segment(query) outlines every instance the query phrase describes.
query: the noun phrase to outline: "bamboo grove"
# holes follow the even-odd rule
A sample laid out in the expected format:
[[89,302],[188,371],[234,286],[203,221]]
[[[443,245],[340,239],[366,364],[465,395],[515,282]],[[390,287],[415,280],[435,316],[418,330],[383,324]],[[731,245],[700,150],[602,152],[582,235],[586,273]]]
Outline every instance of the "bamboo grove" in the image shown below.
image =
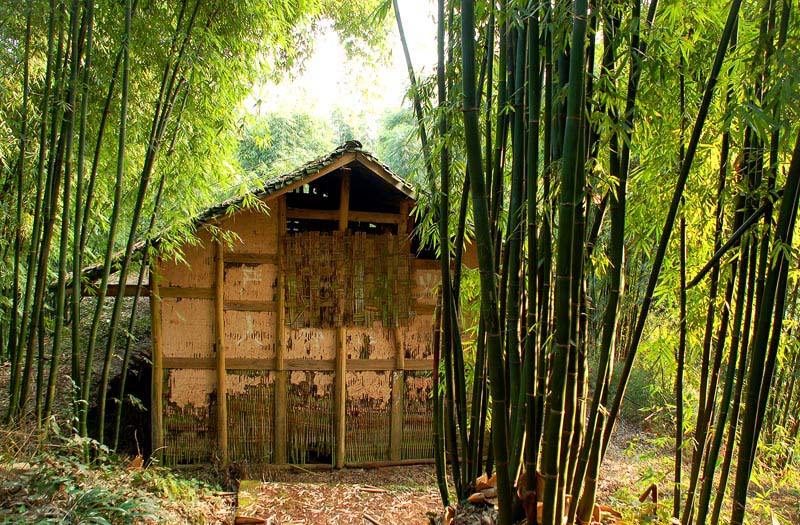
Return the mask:
[[[131,360],[138,300],[144,293],[152,236],[224,196],[218,189],[238,182],[227,161],[235,155],[237,116],[236,109],[268,58],[274,71],[288,66],[302,53],[310,36],[299,31],[322,18],[337,18],[331,5],[320,2],[249,4],[187,0],[166,3],[141,0],[98,2],[91,0],[27,0],[0,4],[0,35],[4,50],[0,57],[0,189],[0,358],[10,366],[6,423],[20,425],[32,423],[49,430],[58,406],[68,405],[73,416],[67,428],[116,450],[124,411],[139,404],[126,390],[125,380]],[[117,283],[137,283],[134,301],[124,300],[125,286],[110,286],[113,273]],[[351,34],[358,23],[355,17],[336,26],[343,35]],[[185,236],[188,229],[179,227],[164,235],[164,249],[168,249],[170,235]],[[380,29],[364,33],[359,38],[379,38]],[[71,400],[60,399],[68,382]],[[112,373],[123,379],[112,383]]]
[[[466,498],[480,473],[497,473],[501,524],[526,516],[534,523],[539,498],[544,525],[591,522],[604,459],[639,362],[653,358],[669,362],[675,459],[672,516],[684,525],[744,521],[751,475],[764,450],[778,449],[765,460],[779,467],[791,461],[800,426],[799,284],[793,245],[800,180],[798,7],[787,0],[729,0],[722,2],[576,0],[487,2],[438,0],[437,74],[418,76],[405,49],[424,160],[419,236],[438,245],[443,273],[433,406],[437,480],[443,504]],[[124,286],[111,287],[112,278],[144,286],[152,235],[219,196],[217,187],[237,181],[226,159],[233,158],[235,113],[266,47],[280,67],[303,55],[309,34],[303,23],[337,15],[337,31],[373,39],[381,20],[370,2],[275,2],[27,0],[0,4],[0,268],[0,356],[10,369],[6,423],[49,427],[59,400],[59,381],[71,384],[71,425],[78,435],[117,448],[124,409],[133,405],[124,380],[111,386],[112,373],[124,378],[132,356],[137,301],[123,300]],[[461,269],[466,241],[477,246],[479,271]],[[378,15],[392,9],[403,37],[401,6],[395,1],[378,4]],[[537,495],[537,470],[545,483]]]
[[[479,473],[497,473],[499,523],[510,524],[523,516],[547,524],[591,522],[604,459],[639,355],[661,352],[673,363],[675,467],[672,516],[685,525],[744,521],[750,478],[759,446],[793,446],[798,434],[796,314],[797,284],[793,244],[800,177],[800,128],[797,124],[797,7],[783,0],[729,1],[711,5],[663,1],[448,2],[438,1],[438,67],[436,77],[417,79],[406,51],[430,195],[429,213],[423,230],[441,249],[443,279],[434,429],[439,487],[443,504],[468,497]],[[474,279],[464,275],[460,265],[465,236],[477,245],[479,269]],[[679,337],[663,337],[662,322],[674,327]],[[535,494],[537,469],[543,478],[543,493]],[[728,518],[721,515],[727,497],[733,503]],[[393,3],[402,38],[402,14]],[[542,503],[542,516],[536,517],[536,498]],[[791,450],[775,461],[789,461]],[[456,492],[448,493],[448,475]]]

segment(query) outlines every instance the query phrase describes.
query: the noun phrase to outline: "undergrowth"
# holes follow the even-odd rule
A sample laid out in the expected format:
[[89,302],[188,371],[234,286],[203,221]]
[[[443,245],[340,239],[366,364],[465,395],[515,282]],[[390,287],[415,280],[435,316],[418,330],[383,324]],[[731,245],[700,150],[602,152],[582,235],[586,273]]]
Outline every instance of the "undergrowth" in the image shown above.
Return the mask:
[[[229,510],[224,501],[213,493],[220,489],[200,481],[183,477],[166,469],[114,456],[93,441],[53,436],[45,440],[35,433],[0,431],[0,524],[81,524],[114,525],[170,523],[225,523]],[[87,449],[94,459],[88,463],[83,460]]]

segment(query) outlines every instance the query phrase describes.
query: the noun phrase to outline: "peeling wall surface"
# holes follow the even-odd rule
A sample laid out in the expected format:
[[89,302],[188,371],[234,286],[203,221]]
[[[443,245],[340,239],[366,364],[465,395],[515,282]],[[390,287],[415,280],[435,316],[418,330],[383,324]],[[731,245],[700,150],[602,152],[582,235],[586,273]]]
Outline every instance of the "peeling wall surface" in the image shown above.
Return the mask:
[[403,333],[402,340],[402,346],[405,357],[409,359],[428,359],[433,357],[433,315],[428,315],[420,315],[413,318],[407,330]]
[[286,329],[287,338],[286,355],[287,359],[303,359],[326,360],[334,359],[336,354],[336,330],[331,328],[302,328],[298,329]]
[[224,320],[225,345],[227,358],[252,358],[267,359],[275,357],[276,342],[275,337],[275,314],[272,312],[224,311]]
[[273,264],[239,264],[225,262],[224,278],[225,282],[224,295],[226,299],[234,301],[248,300],[261,301],[272,301],[276,299],[277,281],[277,267]]
[[163,338],[163,352],[165,357],[192,358],[209,358],[214,356],[213,311],[213,301],[209,299],[175,298],[162,298]]
[[346,328],[346,353],[348,359],[389,359],[394,358],[396,354],[395,343],[395,338],[392,330],[384,328],[381,323],[376,322],[369,328],[352,327]]
[[[328,319],[332,316],[303,314],[303,321],[290,316],[299,309],[296,298],[291,309],[281,252],[284,238],[279,233],[277,206],[269,200],[270,214],[245,209],[223,218],[215,224],[231,242],[223,244],[222,302],[215,302],[216,242],[207,230],[197,232],[197,242],[180,247],[180,256],[161,260],[154,271],[160,288],[161,340],[165,370],[163,380],[163,428],[166,464],[212,462],[219,453],[217,438],[216,304],[222,304],[222,340],[226,369],[227,441],[230,460],[262,464],[272,462],[277,418],[286,420],[286,453],[289,463],[330,462],[335,449],[334,403],[337,345],[341,341],[345,358],[346,459],[351,463],[389,460],[391,426],[402,423],[402,459],[433,457],[429,445],[431,375],[419,368],[432,367],[433,325],[440,273],[425,266],[415,269],[408,240],[399,236],[357,234],[345,245],[354,253],[365,257],[349,266],[348,297],[336,300],[352,309],[338,318],[351,320],[353,325],[310,324],[309,319]],[[324,246],[338,246],[329,239],[319,247],[307,242],[306,260],[313,260],[315,271],[337,276],[339,269],[321,267],[343,263],[341,259],[325,253]],[[283,385],[287,414],[275,414],[277,384]],[[416,360],[413,371],[402,370],[403,358]],[[276,369],[278,361],[288,363],[285,373]],[[395,422],[393,406],[404,410]],[[284,342],[280,361],[278,347],[281,336]],[[296,279],[290,293],[299,293]],[[278,290],[282,278],[285,291]],[[284,304],[283,317],[277,311]]]
[[216,380],[214,371],[210,370],[186,369],[172,369],[167,372],[167,387],[164,391],[168,397],[169,403],[174,405],[178,408],[182,409],[188,406],[198,407],[210,405],[216,395]]

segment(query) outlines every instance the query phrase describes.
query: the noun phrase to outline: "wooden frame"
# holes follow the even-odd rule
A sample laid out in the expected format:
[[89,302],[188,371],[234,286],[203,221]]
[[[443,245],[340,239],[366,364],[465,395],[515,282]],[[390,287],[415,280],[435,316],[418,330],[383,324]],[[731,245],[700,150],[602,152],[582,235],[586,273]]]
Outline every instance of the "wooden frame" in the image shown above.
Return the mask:
[[[237,453],[235,448],[229,450],[227,393],[230,385],[232,397],[242,387],[228,374],[234,371],[267,371],[273,380],[272,457],[265,456],[273,465],[287,464],[289,443],[289,374],[296,371],[325,372],[333,379],[332,400],[332,467],[337,468],[368,463],[353,462],[362,456],[351,447],[359,445],[360,441],[351,443],[350,462],[347,456],[347,381],[349,372],[388,372],[390,400],[383,389],[382,407],[390,425],[389,431],[389,450],[372,458],[388,460],[368,464],[393,465],[420,463],[425,459],[403,459],[403,426],[406,419],[406,377],[410,371],[433,371],[434,363],[431,359],[406,358],[404,347],[404,329],[385,327],[391,334],[382,339],[381,359],[357,358],[359,353],[348,339],[351,327],[335,326],[335,356],[331,359],[331,346],[326,346],[324,356],[330,359],[289,358],[286,318],[286,277],[284,273],[284,239],[287,233],[287,219],[316,219],[336,221],[339,232],[346,232],[352,223],[363,222],[397,225],[397,235],[406,240],[412,221],[408,214],[413,202],[405,199],[398,214],[350,210],[350,174],[347,165],[356,159],[388,183],[408,196],[408,186],[399,187],[397,181],[380,165],[357,153],[349,152],[316,174],[295,182],[265,198],[274,211],[273,217],[277,222],[277,243],[273,248],[274,230],[270,229],[268,244],[250,229],[247,239],[255,239],[248,252],[227,251],[221,242],[213,240],[213,258],[204,252],[202,277],[183,281],[194,286],[160,286],[156,276],[160,265],[155,264],[149,287],[153,328],[153,447],[163,447],[165,430],[173,432],[170,421],[164,422],[164,401],[174,401],[163,397],[165,370],[209,370],[198,376],[209,378],[217,388],[216,441],[211,443],[223,466]],[[208,357],[163,357],[162,299],[189,299],[189,309],[200,308],[204,326],[213,303],[212,338],[205,331],[202,344],[188,335],[185,339],[185,349],[176,355],[203,355]],[[273,327],[263,327],[263,319],[274,319],[274,354],[236,353],[247,357],[231,357],[225,350],[236,351],[235,342],[225,339],[225,311],[274,313],[273,317],[258,317],[258,330],[269,335]],[[287,209],[286,193],[336,170],[342,171],[339,210]],[[269,271],[269,281],[263,281],[267,295],[251,290],[246,299],[225,299],[225,273],[236,265],[275,265]],[[439,262],[414,259],[412,270],[439,270]],[[415,301],[410,308],[417,315],[431,315],[435,306]],[[414,334],[427,330],[424,318]],[[232,433],[230,447],[237,447],[236,436]],[[230,418],[239,417],[232,403]],[[124,292],[134,292],[136,287],[128,284]],[[387,388],[384,375],[380,380],[382,389]],[[330,331],[324,344],[332,343]],[[215,353],[209,353],[212,341]],[[211,277],[206,273],[211,263]],[[261,250],[274,253],[252,253]],[[265,354],[270,357],[248,357]]]
[[[277,359],[265,358],[226,358],[226,370],[257,370],[280,371],[336,371],[337,359],[284,359],[283,364],[279,365]],[[347,371],[376,371],[380,372],[415,371],[433,371],[434,362],[430,359],[406,359],[404,369],[397,369],[396,364],[396,359],[347,359],[345,364]],[[163,358],[163,369],[216,369],[216,358]]]
[[275,389],[275,412],[273,446],[273,461],[277,464],[285,464],[287,460],[287,438],[288,424],[287,420],[288,400],[288,372],[285,365],[286,342],[285,315],[284,303],[285,299],[285,285],[282,267],[283,249],[283,238],[286,233],[286,196],[280,196],[277,201],[278,238],[277,301],[277,310],[275,318],[276,323],[275,330],[276,351],[275,366],[276,370]]
[[217,441],[221,462],[223,466],[227,465],[228,459],[227,412],[227,392],[226,381],[227,377],[226,354],[224,340],[224,263],[223,244],[217,239],[214,243],[215,249],[214,312],[215,310],[214,324],[216,359],[217,396]]

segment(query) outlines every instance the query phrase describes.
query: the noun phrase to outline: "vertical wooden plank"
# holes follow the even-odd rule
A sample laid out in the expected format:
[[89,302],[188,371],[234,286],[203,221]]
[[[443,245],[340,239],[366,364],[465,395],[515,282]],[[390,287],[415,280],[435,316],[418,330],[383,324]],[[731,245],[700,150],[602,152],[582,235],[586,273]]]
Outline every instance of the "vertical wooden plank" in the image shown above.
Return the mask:
[[335,468],[342,468],[344,465],[346,450],[345,444],[346,426],[346,333],[344,327],[337,327],[336,340],[336,352],[334,378],[334,397],[335,439]]
[[[346,365],[347,358],[346,353],[346,331],[344,326],[336,326],[336,351],[334,377],[334,410],[335,452],[335,468],[343,468],[346,452],[345,438],[346,434]],[[340,196],[339,223],[339,232],[346,232],[348,224],[350,189],[350,175],[349,170],[343,168]],[[340,304],[340,311],[345,305]]]
[[350,185],[350,170],[347,168],[342,168],[342,176],[340,196],[339,221],[339,231],[343,232],[347,230],[349,215]]
[[[391,461],[399,461],[402,456],[402,450],[405,384],[404,379],[405,358],[401,338],[402,334],[400,328],[395,326],[391,329],[395,353],[395,369],[392,373],[392,378],[390,426],[390,446],[389,455]],[[404,201],[400,208],[400,212],[404,219],[398,225],[398,239],[404,239],[408,231],[408,218],[411,201]]]
[[228,461],[227,416],[226,360],[224,341],[224,299],[223,295],[224,283],[224,270],[223,247],[221,240],[214,240],[215,252],[214,262],[215,266],[214,295],[214,305],[215,313],[214,322],[215,344],[217,360],[216,364],[217,380],[217,441],[221,462],[224,467]]
[[163,389],[164,375],[163,366],[162,333],[161,299],[159,292],[158,274],[159,270],[159,260],[154,260],[150,267],[150,298],[152,359],[151,396],[151,438],[152,448],[155,456],[161,458],[163,447]]
[[403,426],[404,412],[404,376],[405,372],[401,369],[392,371],[390,430],[390,442],[389,459],[392,461],[397,461],[401,459],[402,453]]
[[275,405],[274,417],[273,456],[273,462],[279,464],[285,464],[287,460],[287,434],[288,390],[288,373],[285,368],[286,353],[285,310],[285,280],[283,268],[284,248],[283,244],[286,231],[286,198],[283,194],[277,200],[278,241],[277,252],[278,256],[277,279],[277,304],[275,333],[276,349]]

